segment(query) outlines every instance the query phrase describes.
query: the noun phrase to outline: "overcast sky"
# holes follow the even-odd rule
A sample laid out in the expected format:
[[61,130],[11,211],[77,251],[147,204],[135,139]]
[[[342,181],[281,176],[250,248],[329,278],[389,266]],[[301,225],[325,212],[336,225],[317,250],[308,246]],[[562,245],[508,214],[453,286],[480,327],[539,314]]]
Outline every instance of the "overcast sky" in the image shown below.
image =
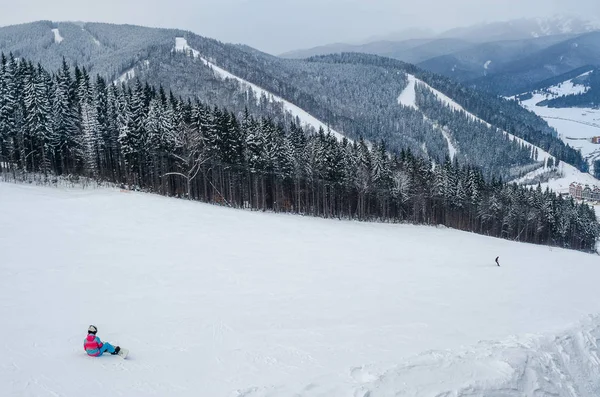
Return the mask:
[[24,0],[20,1],[0,0],[0,26],[44,19],[56,21],[71,20],[137,24],[146,26],[179,28],[224,41],[247,44],[264,51],[276,54],[290,50],[337,42],[357,41],[369,37],[383,35],[413,27],[429,28],[438,31],[488,21],[563,14],[600,17],[600,0],[357,0],[93,0]]

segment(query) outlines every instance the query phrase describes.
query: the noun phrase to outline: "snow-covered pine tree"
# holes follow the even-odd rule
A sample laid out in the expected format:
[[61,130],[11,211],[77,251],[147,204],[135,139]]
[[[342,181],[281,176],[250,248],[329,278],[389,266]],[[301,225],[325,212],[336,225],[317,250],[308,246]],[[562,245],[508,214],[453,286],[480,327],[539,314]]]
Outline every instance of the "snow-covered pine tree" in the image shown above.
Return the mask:
[[25,121],[26,131],[25,137],[27,141],[27,149],[26,161],[29,165],[28,169],[32,171],[39,168],[46,176],[50,170],[50,166],[51,122],[51,109],[49,101],[49,95],[50,87],[48,86],[49,76],[40,66],[36,68],[30,63],[27,68],[27,72],[24,83],[24,98],[26,117]]

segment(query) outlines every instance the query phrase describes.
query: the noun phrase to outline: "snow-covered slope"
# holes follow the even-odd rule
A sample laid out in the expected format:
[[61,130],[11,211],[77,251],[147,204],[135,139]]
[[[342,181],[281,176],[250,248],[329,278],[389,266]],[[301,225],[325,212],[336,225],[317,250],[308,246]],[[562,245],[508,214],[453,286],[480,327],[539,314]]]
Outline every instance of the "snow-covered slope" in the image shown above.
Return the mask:
[[571,329],[556,336],[544,336],[534,335],[508,339],[500,342],[484,341],[473,347],[460,349],[456,351],[433,351],[414,357],[379,375],[374,375],[369,368],[360,368],[360,373],[365,382],[359,389],[362,396],[376,397],[391,396],[492,396],[513,397],[546,396],[568,397],[581,396],[600,396],[600,358],[598,353],[600,336],[600,317],[592,316]]
[[[587,87],[574,82],[577,78],[564,82],[541,91],[534,92],[532,98],[522,101],[521,105],[535,113],[546,120],[550,126],[554,127],[558,132],[560,137],[564,142],[577,149],[581,150],[583,156],[592,164],[594,160],[600,159],[600,145],[594,144],[590,141],[591,137],[600,136],[600,110],[591,108],[551,108],[544,106],[537,106],[540,102],[561,96],[586,92]],[[600,185],[599,181],[586,175],[580,176],[585,180],[581,183],[594,183]],[[582,77],[588,73],[577,76]]]
[[135,72],[135,68],[131,68],[124,72],[119,78],[115,80],[115,83],[118,84],[124,83],[135,78],[136,73]]
[[[484,123],[491,127],[491,125],[465,109],[451,98],[422,81],[411,75],[408,75],[408,86],[398,99],[400,104],[416,108],[415,99],[415,84],[422,84],[432,91],[441,102],[455,110],[463,112],[474,120]],[[556,191],[563,193],[568,192],[569,185],[573,182],[577,182],[585,184],[599,184],[599,182],[589,174],[581,172],[569,164],[561,163],[559,170],[562,175],[560,178],[554,178],[548,182],[543,184],[544,189],[547,186]],[[528,142],[505,131],[502,132],[508,136],[510,140],[516,140],[530,148],[535,148],[538,152],[538,161],[545,163],[551,158],[556,162],[556,158],[541,148],[531,144]],[[527,174],[516,182],[526,182],[530,180],[541,173],[549,172],[548,168],[544,167]],[[457,149],[452,145],[449,131],[444,130],[442,132],[448,143],[450,152],[453,157]],[[582,149],[583,154],[589,158],[598,158],[595,156],[600,156],[600,145],[593,145],[596,151],[592,153],[587,153]],[[566,141],[572,146],[576,148],[592,145],[590,142],[578,140],[576,144]],[[566,84],[562,87],[570,92],[583,89],[580,87]],[[558,124],[565,120],[554,120],[557,124],[548,119],[549,124],[554,127]],[[596,130],[600,136],[600,121]],[[523,104],[529,109],[530,100]],[[557,91],[557,95],[562,95],[562,91]],[[554,91],[559,90],[559,87],[553,87]],[[538,110],[530,109],[537,113]],[[542,114],[538,114],[547,119]],[[585,111],[591,111],[590,108]],[[600,120],[600,111],[598,115]]]
[[[213,397],[256,396],[344,397],[353,396],[524,396],[533,384],[538,396],[597,396],[599,378],[597,370],[597,321],[592,319],[564,334],[589,313],[600,313],[599,256],[506,241],[442,228],[337,221],[236,210],[139,193],[122,193],[117,189],[65,190],[0,183],[0,319],[0,396],[209,396]],[[130,348],[129,360],[113,357],[89,358],[83,351],[83,340],[88,324],[98,325],[100,338]],[[560,334],[559,339],[525,336],[530,333]],[[499,255],[502,268],[495,267],[494,258]],[[469,393],[457,394],[469,384]]]
[[[434,94],[441,103],[456,111],[464,112],[468,117],[485,124],[489,127],[493,127],[491,125],[465,109],[451,98],[412,75],[407,74],[408,81],[408,85],[401,94],[398,99],[399,104],[417,109],[416,98],[415,85],[418,84],[422,85],[434,93]],[[515,140],[531,148],[537,148],[539,155],[538,160],[544,162],[549,158],[554,157],[542,149],[529,143],[524,140],[513,135],[505,131],[501,131],[506,135],[509,136],[510,141]],[[446,129],[442,129],[442,134],[447,141],[451,158],[453,158],[458,149],[452,144],[451,137],[451,132]]]
[[61,35],[58,28],[53,28],[52,31],[54,35],[54,41],[56,44],[60,44],[64,39]]
[[[114,81],[115,84],[121,84],[133,79],[136,78],[136,68],[134,67],[127,70],[123,73],[116,79]],[[140,68],[148,68],[150,64],[150,60],[145,60],[137,67]]]
[[261,98],[264,95],[269,101],[274,102],[281,103],[285,111],[289,112],[300,120],[301,124],[311,126],[316,130],[322,127],[325,132],[329,130],[333,136],[340,140],[343,139],[343,135],[335,131],[330,129],[327,125],[299,107],[272,93],[258,86],[230,73],[224,69],[219,67],[205,58],[201,56],[200,52],[190,47],[186,39],[182,37],[177,37],[175,44],[175,51],[188,53],[189,55],[200,59],[205,65],[210,66],[217,76],[223,79],[232,79],[238,81],[242,87],[253,90],[257,98]]
[[[414,76],[410,74],[406,74],[408,82],[407,85],[398,98],[398,104],[409,107],[418,110],[416,103],[416,87],[417,82],[424,83],[418,79]],[[457,150],[455,146],[453,145],[452,140],[450,133],[446,128],[442,128],[433,121],[429,120],[435,128],[440,131],[447,142],[450,158],[452,161],[456,154]],[[422,116],[426,119],[428,118],[425,115]]]
[[398,98],[398,103],[401,105],[413,108],[414,109],[418,109],[416,103],[416,93],[415,86],[418,79],[413,75],[407,74],[408,83],[406,87],[403,91]]

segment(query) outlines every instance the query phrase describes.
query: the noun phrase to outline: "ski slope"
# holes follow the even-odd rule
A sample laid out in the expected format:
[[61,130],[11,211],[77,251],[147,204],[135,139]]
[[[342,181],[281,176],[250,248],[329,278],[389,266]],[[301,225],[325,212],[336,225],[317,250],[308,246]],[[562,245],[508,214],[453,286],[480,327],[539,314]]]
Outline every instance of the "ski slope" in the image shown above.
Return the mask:
[[64,39],[61,35],[58,28],[53,28],[52,31],[54,35],[54,41],[56,44],[60,44]]
[[[412,75],[407,74],[408,81],[408,85],[400,95],[398,99],[399,104],[417,109],[415,85],[421,84],[431,91],[441,103],[455,111],[464,113],[468,118],[483,123],[489,127],[494,128],[492,125],[475,115],[469,112],[451,98]],[[554,158],[549,153],[538,147],[528,142],[505,131],[501,132],[508,136],[511,141],[516,140],[520,143],[530,148],[536,148],[539,154],[538,159],[541,162],[545,162],[549,158]],[[448,144],[452,159],[458,150],[452,143],[450,138],[451,132],[443,128],[442,133]]]
[[[415,84],[422,84],[434,93],[434,94],[441,103],[456,111],[464,112],[467,116],[476,121],[486,124],[488,127],[493,128],[493,126],[477,116],[469,112],[451,98],[422,81],[411,75],[407,74],[408,80],[408,85],[398,99],[399,103],[406,106],[417,108],[416,103]],[[573,166],[561,162],[559,169],[562,175],[560,178],[555,178],[541,185],[545,188],[546,186],[556,191],[563,193],[568,192],[568,188],[571,183],[575,182],[594,185],[600,183],[591,174],[581,172]],[[538,161],[546,163],[551,158],[556,162],[556,158],[543,149],[528,142],[505,131],[501,132],[508,136],[511,141],[514,140],[530,148],[536,148],[538,152]],[[527,174],[514,182],[522,183],[530,180],[541,173],[548,173],[550,169],[543,167]],[[450,137],[451,132],[445,129],[441,132],[448,143],[452,159],[457,151],[457,150],[452,144]],[[582,153],[588,158],[600,158],[600,145],[593,145],[595,150],[594,154],[586,153],[582,148]],[[581,146],[568,142],[573,147],[578,148],[584,145],[588,146],[593,144],[578,140]],[[574,88],[565,83],[564,89],[572,92]],[[553,123],[552,120],[547,120],[551,126],[556,127],[557,123]],[[600,121],[596,130],[600,134]],[[528,108],[528,104],[524,102],[524,106]],[[560,123],[560,120],[553,120]],[[600,120],[600,111],[598,116]]]
[[413,108],[414,109],[418,109],[416,102],[416,91],[415,87],[417,80],[415,76],[408,74],[406,74],[407,79],[408,83],[407,85],[398,98],[398,103],[401,105]]
[[[418,396],[522,396],[535,387],[538,396],[600,396],[597,347],[599,321],[586,315],[600,312],[599,256],[506,241],[442,228],[350,222],[237,210],[140,193],[123,193],[116,189],[58,189],[0,183],[0,319],[0,396],[72,397],[87,396],[335,397]],[[128,360],[110,356],[87,358],[82,346],[88,324],[98,325],[101,339],[130,348]],[[494,257],[499,256],[502,267],[495,267]]]
[[[414,75],[406,74],[408,83],[407,85],[398,98],[398,102],[400,105],[409,107],[418,110],[418,107],[416,103],[416,86],[417,82],[425,84],[420,80],[418,80]],[[424,119],[430,121],[433,126],[440,131],[447,143],[450,157],[452,161],[458,151],[452,142],[451,135],[448,129],[440,127],[437,123],[429,119],[423,114]],[[425,154],[427,151],[424,143],[423,147]],[[429,85],[428,88],[433,90]]]
[[195,58],[199,58],[204,64],[208,66],[214,71],[215,75],[222,79],[232,79],[238,81],[241,86],[245,89],[251,89],[259,101],[263,95],[271,102],[281,103],[284,110],[300,120],[301,126],[309,126],[318,131],[321,127],[325,132],[329,131],[337,139],[341,141],[345,135],[333,130],[327,125],[299,107],[284,99],[244,79],[237,76],[218,66],[201,56],[200,52],[190,47],[186,39],[182,37],[177,37],[175,43],[175,51],[187,53]]

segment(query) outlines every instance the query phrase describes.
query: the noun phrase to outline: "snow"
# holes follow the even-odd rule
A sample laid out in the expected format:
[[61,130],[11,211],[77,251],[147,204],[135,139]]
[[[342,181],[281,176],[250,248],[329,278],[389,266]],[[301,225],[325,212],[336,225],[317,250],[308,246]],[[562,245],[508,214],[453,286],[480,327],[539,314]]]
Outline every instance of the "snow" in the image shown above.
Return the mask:
[[[547,90],[533,93],[532,99],[520,102],[522,106],[546,120],[550,126],[556,129],[561,139],[575,149],[579,149],[586,160],[591,164],[600,157],[600,145],[591,143],[591,137],[600,136],[600,109],[586,108],[550,108],[537,105],[543,101],[564,95],[584,93],[589,89],[585,86],[574,82],[577,78],[589,75],[589,71],[576,78],[548,88]],[[573,175],[570,169],[568,177],[575,178],[571,181],[580,181],[592,184],[600,185],[600,181],[586,174],[577,176],[577,169]]]
[[135,68],[131,68],[122,74],[119,78],[114,81],[115,84],[121,84],[126,82],[135,78],[136,75]]
[[[572,396],[597,396],[599,385],[597,349],[599,322],[586,315],[600,312],[599,256],[554,248],[518,243],[442,228],[340,221],[238,210],[141,193],[123,193],[116,189],[58,189],[0,183],[0,317],[4,319],[0,332],[0,396],[178,396],[251,397],[284,396],[314,397],[385,396],[533,395],[528,387],[536,387],[535,395]],[[87,358],[81,347],[88,324],[98,325],[100,338],[131,349],[128,360],[110,356]],[[584,394],[572,394],[555,388],[570,386]],[[499,254],[502,268],[492,263]]]
[[451,138],[449,132],[446,128],[441,128],[442,136],[446,139],[448,146],[451,161],[452,160],[453,160],[455,156],[457,151],[453,144],[452,145]]
[[[464,112],[469,117],[476,121],[483,123],[491,128],[496,128],[484,120],[469,112],[451,98],[420,80],[414,79],[424,85],[435,94],[438,100],[447,106],[456,111]],[[573,180],[574,177],[578,180],[587,180],[590,178],[595,180],[591,175],[582,173],[570,165],[564,164],[565,173],[572,179],[567,182],[564,178],[554,183],[550,182],[549,186],[554,186],[562,188],[562,185],[567,184],[567,192],[568,186]],[[538,153],[537,161],[545,163],[551,158],[556,162],[556,158],[541,148],[531,144],[523,139],[516,136],[505,131],[501,130],[502,133],[508,136],[511,141],[515,140],[521,144],[531,149],[535,148]],[[540,173],[548,170],[539,169],[527,174],[515,182],[521,182],[529,180]],[[448,131],[444,131],[444,135],[450,146],[451,142],[447,136]],[[451,153],[456,151],[454,147],[449,148]]]
[[[408,81],[408,85],[401,94],[398,99],[399,104],[412,107],[416,109],[417,108],[415,100],[415,86],[417,83],[423,85],[433,93],[441,103],[449,107],[455,111],[464,112],[466,116],[476,121],[483,123],[489,127],[494,128],[492,125],[469,112],[451,98],[412,75],[407,74]],[[538,151],[538,161],[544,162],[549,158],[555,158],[539,147],[533,145],[528,142],[505,131],[501,132],[508,136],[511,141],[516,140],[521,144],[526,145],[530,148],[536,148]],[[452,144],[449,135],[449,131],[442,129],[442,134],[447,141],[449,146],[449,151],[453,157],[457,150]]]
[[417,109],[416,102],[416,96],[415,85],[417,81],[414,75],[406,74],[408,82],[407,85],[398,98],[398,103],[401,105],[413,108],[413,109]]
[[[541,184],[542,189],[546,189],[548,187],[555,192],[564,194],[569,193],[569,185],[574,182],[584,185],[600,185],[599,181],[591,175],[587,173],[583,173],[571,165],[561,161],[558,170],[561,176]],[[548,172],[550,170],[542,168],[532,172],[517,180],[514,182],[521,183],[525,183],[535,176]],[[537,186],[537,182],[533,184]]]
[[317,130],[321,128],[326,132],[329,131],[336,139],[340,140],[344,139],[344,135],[332,129],[326,124],[299,107],[288,101],[246,80],[235,75],[216,65],[200,55],[200,52],[190,47],[186,39],[182,37],[177,37],[175,44],[175,51],[187,53],[195,58],[199,58],[204,64],[210,67],[219,78],[224,79],[232,79],[238,81],[243,88],[247,89],[251,89],[255,94],[259,101],[263,95],[271,102],[281,103],[284,110],[300,120],[301,125],[306,126],[310,126]]
[[53,28],[52,31],[54,35],[54,41],[56,44],[60,44],[64,39],[60,34],[59,29],[57,28]]
[[[136,67],[129,69],[126,71],[113,82],[115,84],[121,84],[133,79],[136,77]],[[145,60],[141,62],[141,64],[143,68],[148,69],[150,65],[150,61],[149,60]]]
[[94,43],[98,46],[102,45],[101,44],[101,43],[98,39],[94,38],[92,38]]
[[550,336],[532,335],[509,339],[500,342],[484,341],[469,349],[461,349],[457,351],[433,351],[412,358],[380,375],[373,375],[368,367],[357,369],[364,382],[358,395],[371,397],[392,396],[496,396],[510,397],[533,396],[596,396],[600,394],[600,382],[596,379],[600,372],[600,361],[597,351],[600,338],[600,317],[590,316],[579,324],[555,337]]
[[187,39],[186,39],[182,37],[176,37],[175,51],[180,52],[184,52],[190,54],[195,58],[196,58],[200,57],[200,53],[196,50],[192,48],[188,45]]
[[[417,82],[424,84],[421,80],[410,74],[406,74],[408,83],[407,85],[398,98],[398,102],[400,105],[410,107],[414,109],[418,110],[416,103],[416,86]],[[441,128],[438,124],[433,121],[428,119],[425,115],[423,115],[424,119],[429,120],[436,129],[440,130],[440,131],[447,142],[451,160],[453,159],[456,154],[457,150],[454,146],[451,141],[450,132],[445,128]],[[424,152],[426,152],[425,144],[423,144]]]
[[[554,86],[548,87],[548,91],[554,95],[547,95],[546,98],[560,97],[558,96],[577,94],[582,94],[588,91],[590,88],[582,84],[575,83],[575,79],[569,80]],[[591,72],[587,72],[577,77],[577,78],[587,76]]]
[[[579,183],[585,185],[587,184],[592,185],[600,185],[598,180],[591,175],[586,173],[582,173],[574,167],[561,161],[561,165],[559,166],[560,170],[563,175],[563,178],[558,179],[548,182],[547,185],[553,190],[557,192],[564,193],[568,193],[569,189],[569,185],[573,182]],[[547,186],[544,183],[543,186]]]
[[484,69],[486,69],[487,70],[491,64],[492,62],[493,61],[489,60],[487,61],[486,61],[484,65]]

